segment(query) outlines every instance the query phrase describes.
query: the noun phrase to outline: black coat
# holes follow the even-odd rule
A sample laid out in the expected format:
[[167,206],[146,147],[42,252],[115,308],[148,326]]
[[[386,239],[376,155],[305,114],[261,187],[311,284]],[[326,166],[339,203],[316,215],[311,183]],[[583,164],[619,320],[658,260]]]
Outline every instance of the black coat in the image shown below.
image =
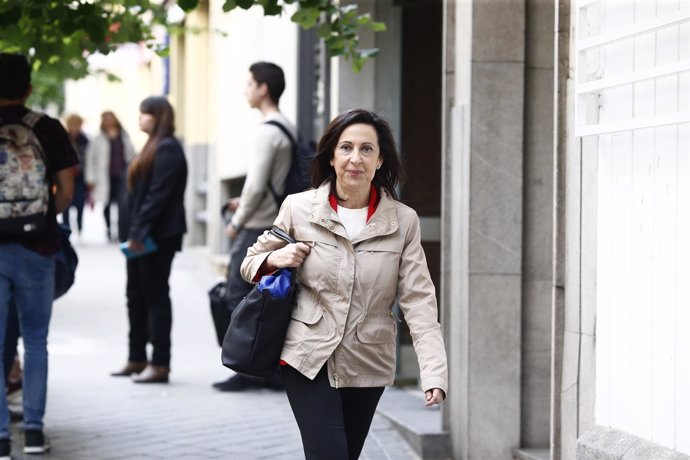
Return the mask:
[[123,214],[128,217],[123,226],[126,231],[121,240],[131,239],[142,242],[149,235],[156,241],[174,237],[180,237],[187,231],[184,203],[184,195],[187,179],[187,164],[183,149],[179,142],[173,137],[168,137],[160,141],[157,147],[155,157],[152,168],[148,177],[136,181],[127,198],[127,208]]

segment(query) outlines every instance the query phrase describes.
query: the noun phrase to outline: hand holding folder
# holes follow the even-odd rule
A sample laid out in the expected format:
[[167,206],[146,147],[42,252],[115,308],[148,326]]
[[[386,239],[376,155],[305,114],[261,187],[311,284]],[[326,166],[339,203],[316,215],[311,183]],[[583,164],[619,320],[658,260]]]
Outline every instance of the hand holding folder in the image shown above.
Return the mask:
[[149,236],[143,241],[144,247],[143,251],[137,252],[131,251],[128,246],[128,241],[120,243],[120,248],[124,255],[129,259],[138,257],[149,254],[156,251],[158,248],[154,240]]

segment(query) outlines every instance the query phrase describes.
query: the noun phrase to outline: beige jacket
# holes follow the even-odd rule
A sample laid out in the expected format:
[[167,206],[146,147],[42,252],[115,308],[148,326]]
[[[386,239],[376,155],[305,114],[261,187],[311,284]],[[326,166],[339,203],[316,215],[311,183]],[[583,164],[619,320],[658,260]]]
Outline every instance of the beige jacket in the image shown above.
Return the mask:
[[[318,189],[288,196],[274,224],[311,247],[310,253],[297,271],[298,287],[296,301],[281,358],[308,378],[313,379],[327,361],[330,384],[335,387],[366,387],[392,385],[396,364],[395,344],[397,321],[392,312],[392,306],[397,299],[410,329],[421,372],[422,389],[440,388],[447,393],[447,370],[446,353],[438,320],[436,297],[421,244],[419,219],[414,210],[393,199],[383,191],[378,207],[361,233],[351,243],[337,214],[329,204],[330,183],[326,183]],[[251,281],[270,252],[284,246],[285,242],[266,231],[249,250],[241,268],[243,277]]]

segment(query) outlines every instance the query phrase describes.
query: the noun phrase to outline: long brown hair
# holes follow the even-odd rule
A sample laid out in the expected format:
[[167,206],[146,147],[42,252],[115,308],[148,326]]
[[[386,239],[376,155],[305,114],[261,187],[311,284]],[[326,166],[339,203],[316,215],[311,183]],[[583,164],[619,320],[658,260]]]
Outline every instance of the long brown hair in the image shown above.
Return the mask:
[[352,109],[337,116],[330,122],[318,144],[312,166],[312,185],[317,188],[325,181],[331,179],[335,184],[336,174],[330,163],[341,135],[348,126],[355,124],[364,124],[372,126],[376,130],[382,163],[380,169],[376,170],[375,175],[372,181],[378,188],[383,188],[392,198],[397,199],[396,185],[405,181],[406,175],[402,161],[398,152],[392,132],[387,122],[375,113],[362,109]]
[[127,183],[129,190],[133,189],[135,183],[142,178],[148,177],[152,168],[155,157],[157,146],[162,139],[173,136],[175,131],[174,120],[174,112],[172,107],[166,98],[161,96],[152,96],[143,100],[140,105],[140,112],[143,114],[149,114],[153,116],[155,121],[153,129],[142,150],[132,161],[128,169],[127,178]]
[[101,119],[100,130],[103,132],[107,131],[106,130],[106,126],[105,119],[108,118],[112,118],[112,119],[115,123],[118,133],[121,133],[122,129],[122,125],[117,117],[114,112],[108,110],[101,113]]

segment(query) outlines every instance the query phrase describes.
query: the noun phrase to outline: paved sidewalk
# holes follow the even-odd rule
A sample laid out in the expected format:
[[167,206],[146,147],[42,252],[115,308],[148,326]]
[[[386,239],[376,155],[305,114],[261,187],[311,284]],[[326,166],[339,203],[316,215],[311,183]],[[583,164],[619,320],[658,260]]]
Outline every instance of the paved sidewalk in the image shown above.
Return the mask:
[[[85,218],[86,234],[75,244],[80,258],[77,281],[70,292],[55,304],[49,340],[50,363],[48,405],[44,428],[52,443],[51,454],[43,456],[25,456],[32,459],[49,458],[55,460],[178,459],[302,459],[303,455],[298,431],[284,393],[265,390],[239,393],[220,393],[211,388],[210,383],[227,378],[231,373],[220,365],[220,352],[215,340],[206,291],[217,277],[211,270],[208,255],[203,248],[188,248],[176,257],[171,278],[171,294],[173,301],[173,323],[171,381],[169,385],[137,385],[125,378],[111,378],[108,373],[123,365],[126,359],[127,322],[124,291],[125,279],[125,260],[114,244],[108,244],[99,236],[105,234],[100,212],[87,212]],[[377,415],[361,458],[407,460],[417,458],[383,417]],[[13,459],[21,459],[22,437],[13,426]]]

